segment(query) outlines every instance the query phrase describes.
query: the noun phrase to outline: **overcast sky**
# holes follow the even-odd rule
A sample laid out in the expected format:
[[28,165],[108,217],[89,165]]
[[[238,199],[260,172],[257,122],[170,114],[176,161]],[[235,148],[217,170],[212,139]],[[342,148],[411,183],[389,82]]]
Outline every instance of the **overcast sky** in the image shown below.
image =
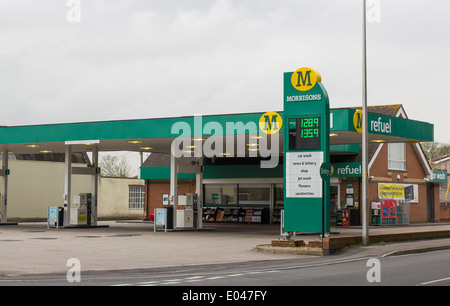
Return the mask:
[[[21,125],[180,116],[184,115],[275,111],[283,109],[283,73],[306,65],[321,72],[323,83],[329,93],[331,108],[361,105],[362,75],[362,0],[159,0],[81,0],[80,22],[70,22],[74,7],[65,0],[0,0],[0,91],[2,95],[2,125]],[[368,24],[368,105],[403,104],[409,118],[435,124],[435,141],[450,143],[449,121],[450,49],[450,2],[443,0],[379,0],[381,21]]]

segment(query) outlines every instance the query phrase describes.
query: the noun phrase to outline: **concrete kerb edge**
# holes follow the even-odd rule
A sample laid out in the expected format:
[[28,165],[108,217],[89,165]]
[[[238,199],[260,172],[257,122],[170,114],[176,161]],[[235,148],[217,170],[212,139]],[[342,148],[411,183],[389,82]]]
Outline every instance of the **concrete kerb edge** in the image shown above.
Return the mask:
[[[253,251],[265,252],[275,254],[308,255],[313,256],[321,256],[332,255],[346,248],[362,246],[362,236],[345,236],[343,237],[332,237],[324,238],[323,248],[293,247],[275,247],[271,245],[259,245],[254,248]],[[419,232],[411,233],[369,235],[370,245],[375,245],[379,243],[394,243],[430,240],[446,238],[450,238],[450,231],[445,230],[443,231]],[[400,255],[424,252],[440,250],[450,249],[450,246],[432,246],[424,248],[415,248],[390,252],[387,256],[396,256]]]
[[403,255],[413,254],[429,252],[435,251],[446,250],[450,249],[450,245],[446,245],[444,246],[429,247],[423,248],[417,248],[401,250],[398,250],[387,253],[381,256],[382,257],[398,256]]
[[285,254],[296,255],[317,256],[323,256],[324,254],[323,249],[319,248],[296,247],[273,247],[273,246],[269,244],[266,244],[262,245],[257,245],[252,251],[261,252],[275,254]]

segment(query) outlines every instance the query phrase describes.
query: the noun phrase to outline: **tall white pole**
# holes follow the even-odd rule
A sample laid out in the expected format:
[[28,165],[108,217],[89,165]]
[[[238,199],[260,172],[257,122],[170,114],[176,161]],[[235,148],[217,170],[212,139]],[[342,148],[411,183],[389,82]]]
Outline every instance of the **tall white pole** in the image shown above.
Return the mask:
[[368,181],[367,183],[368,175],[368,147],[367,143],[368,143],[367,131],[368,127],[367,114],[367,70],[366,47],[366,0],[363,0],[363,65],[362,63],[363,68],[362,75],[363,81],[362,88],[363,86],[362,95],[363,100],[362,107],[362,195],[361,199],[362,207],[362,240],[364,246],[369,245],[369,230],[368,225],[369,221],[368,206]]

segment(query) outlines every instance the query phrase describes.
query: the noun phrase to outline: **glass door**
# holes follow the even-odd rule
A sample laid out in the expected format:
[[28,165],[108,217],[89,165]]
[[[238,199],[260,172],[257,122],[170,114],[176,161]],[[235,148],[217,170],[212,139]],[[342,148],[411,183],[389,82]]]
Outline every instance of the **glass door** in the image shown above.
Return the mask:
[[336,226],[337,216],[337,212],[339,205],[339,184],[330,184],[330,225],[332,226]]

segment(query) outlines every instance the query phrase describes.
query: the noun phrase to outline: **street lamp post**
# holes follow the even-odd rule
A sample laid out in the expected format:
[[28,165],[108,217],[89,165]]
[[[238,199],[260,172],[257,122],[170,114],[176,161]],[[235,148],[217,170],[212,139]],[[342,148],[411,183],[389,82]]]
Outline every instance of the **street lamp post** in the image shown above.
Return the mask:
[[367,70],[366,47],[366,0],[363,0],[363,54],[362,56],[363,60],[362,67],[363,65],[362,76],[363,81],[362,88],[362,101],[363,99],[362,108],[362,189],[362,195],[361,199],[362,207],[362,241],[364,246],[369,245],[369,233],[368,224],[369,220],[368,209],[368,181],[367,183],[368,175],[368,153],[367,155],[368,147],[368,142],[367,131],[368,127],[367,114]]

